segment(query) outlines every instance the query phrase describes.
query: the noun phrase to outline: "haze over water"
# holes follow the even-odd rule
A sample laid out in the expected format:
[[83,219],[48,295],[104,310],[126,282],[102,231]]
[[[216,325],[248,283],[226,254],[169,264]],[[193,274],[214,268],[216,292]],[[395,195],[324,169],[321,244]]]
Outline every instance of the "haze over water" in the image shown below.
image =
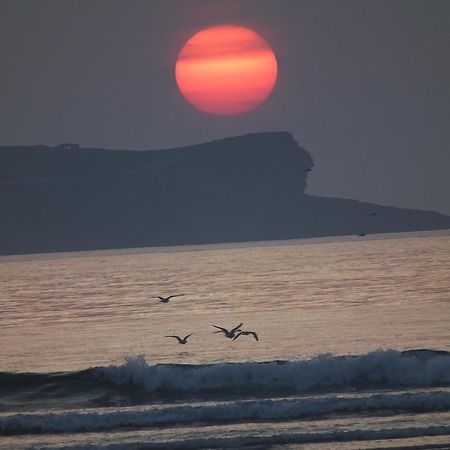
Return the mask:
[[[380,439],[380,445],[391,445],[393,437],[409,445],[447,443],[450,432],[450,355],[429,353],[426,357],[404,356],[401,352],[410,349],[450,350],[449,324],[450,310],[450,235],[449,231],[238,244],[135,249],[0,257],[0,366],[7,388],[0,397],[0,430],[8,436],[5,448],[32,448],[45,444],[49,448],[75,448],[79,445],[121,444],[124,449],[137,443],[158,449],[163,441],[170,448],[214,448],[232,444],[240,447],[268,442],[274,445],[323,442],[323,448],[339,448],[325,443],[342,440],[342,430],[346,431],[347,448],[359,448],[353,439]],[[107,390],[97,397],[64,378],[53,379],[52,372],[78,371],[96,367],[89,372],[75,372],[74,376]],[[234,341],[214,332],[213,324],[231,328],[243,321],[242,329],[257,331],[260,341],[244,335]],[[21,372],[42,372],[42,378],[32,378],[36,392],[23,394]],[[64,383],[65,400],[45,393],[43,386],[52,387]],[[186,346],[165,335],[193,333]],[[110,393],[115,384],[138,390],[138,394]],[[163,305],[157,295],[184,294]],[[252,403],[253,414],[238,399],[254,402],[269,400],[276,403]],[[201,430],[203,442],[195,441],[200,422],[212,426]],[[331,389],[322,399],[301,396],[322,393]],[[84,414],[89,411],[97,417],[94,422]],[[335,357],[345,355],[362,355],[352,359]],[[400,408],[411,414],[393,413]],[[223,416],[236,425],[224,424]],[[351,415],[358,414],[358,421],[350,420]],[[116,430],[115,438],[106,430]],[[171,364],[193,365],[182,368]]]

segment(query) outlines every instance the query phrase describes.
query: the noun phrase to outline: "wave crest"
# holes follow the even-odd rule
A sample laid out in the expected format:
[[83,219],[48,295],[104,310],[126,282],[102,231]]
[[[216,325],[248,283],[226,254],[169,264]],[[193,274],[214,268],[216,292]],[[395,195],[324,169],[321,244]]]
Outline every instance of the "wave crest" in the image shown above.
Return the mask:
[[450,356],[447,352],[417,351],[400,352],[393,350],[379,350],[364,355],[356,356],[338,357],[327,354],[318,356],[308,360],[234,363],[220,363],[208,365],[148,365],[143,356],[128,357],[124,364],[94,369],[93,376],[117,385],[123,385],[144,390],[149,393],[165,392],[170,393],[187,393],[218,392],[226,390],[237,392],[295,392],[300,393],[342,388],[377,388],[445,386],[450,385]]

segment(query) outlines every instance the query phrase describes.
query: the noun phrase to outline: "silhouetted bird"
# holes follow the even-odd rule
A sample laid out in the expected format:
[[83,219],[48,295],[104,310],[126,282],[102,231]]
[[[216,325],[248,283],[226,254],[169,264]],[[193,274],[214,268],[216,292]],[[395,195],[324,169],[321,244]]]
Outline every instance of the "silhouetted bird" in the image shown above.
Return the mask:
[[160,302],[165,303],[169,302],[170,299],[176,297],[182,296],[186,294],[179,294],[177,295],[173,295],[166,297],[159,296],[155,298],[161,299],[160,300]]
[[241,331],[232,339],[235,340],[240,336],[243,335],[251,335],[256,339],[254,340],[259,341],[258,337],[256,333],[252,331]]
[[218,333],[223,332],[226,338],[234,338],[235,335],[237,331],[241,331],[239,329],[243,324],[244,323],[240,323],[239,325],[230,330],[225,329],[225,328],[214,325],[211,325],[214,327],[218,329],[220,330],[213,333]]
[[359,233],[361,234],[358,234],[358,236],[364,236],[367,234],[363,233]]
[[190,335],[187,335],[183,338],[180,337],[175,335],[170,335],[164,337],[169,337],[177,339],[178,343],[183,345],[187,343],[187,339],[193,334],[188,334]]
[[370,212],[368,216],[371,217],[375,216],[378,214],[375,212],[371,212],[371,214]]

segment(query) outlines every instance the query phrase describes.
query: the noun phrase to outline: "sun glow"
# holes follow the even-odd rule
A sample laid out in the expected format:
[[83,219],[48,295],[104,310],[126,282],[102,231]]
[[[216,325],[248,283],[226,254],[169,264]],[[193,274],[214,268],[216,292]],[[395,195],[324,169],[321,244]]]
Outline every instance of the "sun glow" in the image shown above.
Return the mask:
[[175,69],[176,81],[181,92],[188,101],[201,111],[212,114],[225,115],[234,115],[246,112],[255,108],[267,99],[274,87],[277,77],[277,61],[272,50],[263,38],[251,30],[241,27],[229,25],[219,25],[201,31],[188,40],[179,53]]

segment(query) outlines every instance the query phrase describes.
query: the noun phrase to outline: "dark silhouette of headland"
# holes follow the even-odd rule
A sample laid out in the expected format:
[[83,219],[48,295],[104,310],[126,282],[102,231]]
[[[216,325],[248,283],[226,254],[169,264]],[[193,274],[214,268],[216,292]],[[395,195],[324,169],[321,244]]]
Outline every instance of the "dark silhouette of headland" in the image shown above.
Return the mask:
[[438,213],[382,206],[351,200],[313,196],[305,194],[308,173],[314,165],[311,156],[286,132],[250,134],[182,148],[142,151],[79,148],[77,144],[64,144],[58,147],[36,146],[0,147],[0,254],[11,254],[154,246],[286,239],[338,235],[350,235],[442,229],[450,229],[450,217]]

